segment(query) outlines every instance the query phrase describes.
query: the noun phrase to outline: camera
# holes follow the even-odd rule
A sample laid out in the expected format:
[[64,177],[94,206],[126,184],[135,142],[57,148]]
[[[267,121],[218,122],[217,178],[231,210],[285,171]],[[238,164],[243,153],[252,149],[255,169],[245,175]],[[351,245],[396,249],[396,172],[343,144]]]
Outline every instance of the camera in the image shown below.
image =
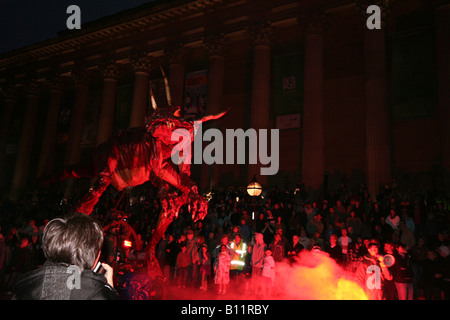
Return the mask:
[[99,261],[93,270],[96,273],[101,274],[105,274],[106,272],[106,271],[103,267],[101,262]]

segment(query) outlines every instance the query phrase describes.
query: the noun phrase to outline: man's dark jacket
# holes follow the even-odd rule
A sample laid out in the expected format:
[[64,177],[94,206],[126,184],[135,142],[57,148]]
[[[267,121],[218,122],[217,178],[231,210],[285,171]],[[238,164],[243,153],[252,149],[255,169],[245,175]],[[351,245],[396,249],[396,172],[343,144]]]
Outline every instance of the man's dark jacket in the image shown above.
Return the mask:
[[95,273],[91,270],[84,270],[79,278],[75,279],[79,274],[76,267],[63,264],[54,264],[46,261],[43,266],[39,268],[19,276],[13,288],[13,300],[113,300],[118,299],[117,291],[108,285],[104,275]]

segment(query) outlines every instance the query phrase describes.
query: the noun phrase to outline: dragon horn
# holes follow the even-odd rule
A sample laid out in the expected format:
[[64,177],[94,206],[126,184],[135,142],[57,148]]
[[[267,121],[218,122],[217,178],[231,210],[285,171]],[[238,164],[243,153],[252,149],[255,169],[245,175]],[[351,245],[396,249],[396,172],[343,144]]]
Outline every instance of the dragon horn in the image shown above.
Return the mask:
[[172,106],[172,101],[170,93],[170,90],[167,78],[161,65],[160,67],[164,80],[166,94],[168,105],[168,106]]
[[151,102],[153,110],[157,110],[158,109],[156,101],[154,95],[151,85],[150,86]]

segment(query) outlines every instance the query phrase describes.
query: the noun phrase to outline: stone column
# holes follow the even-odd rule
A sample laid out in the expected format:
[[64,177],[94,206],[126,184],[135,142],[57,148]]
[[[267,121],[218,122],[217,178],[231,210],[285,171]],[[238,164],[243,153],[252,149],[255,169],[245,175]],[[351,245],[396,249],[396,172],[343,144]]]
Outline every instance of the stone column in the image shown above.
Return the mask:
[[70,123],[69,133],[65,156],[64,165],[74,165],[80,163],[81,152],[80,145],[83,127],[85,119],[87,105],[89,93],[89,86],[90,74],[85,70],[77,70],[71,75],[75,83],[76,90]]
[[207,104],[207,114],[216,114],[223,111],[223,99],[224,77],[224,42],[225,40],[223,34],[211,36],[204,39],[203,44],[209,54],[208,81]]
[[391,181],[391,157],[390,124],[388,106],[387,102],[386,45],[386,18],[389,12],[389,4],[390,0],[363,0],[358,2],[359,9],[364,19],[367,19],[368,15],[366,12],[368,5],[377,5],[381,8],[382,18],[381,29],[367,29],[365,20],[361,24],[364,28],[364,77],[365,99],[366,141],[367,177],[367,187],[372,198],[375,199],[381,185]]
[[120,75],[119,69],[117,63],[111,62],[101,66],[101,70],[103,78],[103,91],[102,98],[101,111],[99,121],[97,137],[97,146],[107,141],[111,136],[113,132],[114,118],[115,107],[116,101],[117,83]]
[[[205,112],[210,115],[217,114],[223,111],[223,99],[224,77],[224,42],[225,40],[223,34],[207,36],[203,40],[203,45],[209,55],[207,101]],[[204,165],[202,168],[202,174],[201,187],[203,190],[210,187],[214,188],[218,186],[219,180],[219,168],[215,165],[208,166]],[[208,122],[203,124],[203,130],[212,127],[219,128],[217,122]]]
[[[271,88],[271,55],[272,29],[271,22],[268,22],[252,26],[247,29],[253,48],[253,68],[252,81],[251,104],[251,119],[250,128],[256,129],[257,133],[259,129],[269,129],[270,94]],[[264,186],[267,184],[267,176],[260,175],[261,164],[248,164],[248,182],[252,181],[255,176],[260,184]]]
[[45,126],[45,130],[41,150],[38,166],[37,176],[38,178],[46,174],[50,174],[53,168],[53,164],[56,140],[58,121],[58,116],[63,94],[63,83],[61,77],[58,75],[48,80],[48,83],[50,94],[49,106]]
[[306,188],[317,191],[322,187],[324,175],[324,151],[323,94],[324,87],[323,72],[323,41],[324,17],[322,11],[316,11],[307,17],[305,21],[300,22],[304,23],[305,31],[305,50],[304,73],[304,102],[302,140],[303,138],[302,163],[302,179]]
[[450,105],[450,1],[446,0],[439,0],[434,2],[435,6],[435,30],[436,38],[437,60],[438,94],[438,103],[437,107],[440,126],[441,152],[442,165],[444,172],[444,182],[445,188],[448,192],[450,189]]
[[132,107],[131,111],[129,127],[131,128],[144,126],[148,103],[149,83],[149,76],[151,68],[151,59],[146,53],[142,53],[134,56],[130,58],[130,62],[131,62],[134,68],[135,76],[134,86]]
[[173,106],[183,106],[184,96],[185,65],[185,58],[183,54],[183,44],[175,45],[165,48],[165,54],[169,60],[169,84]]
[[31,159],[33,144],[35,136],[39,103],[39,98],[41,86],[37,81],[34,80],[27,84],[26,91],[26,106],[23,120],[23,124],[16,161],[14,172],[11,185],[11,199],[15,200],[19,199],[27,183]]
[[17,103],[17,90],[14,86],[9,86],[1,90],[5,97],[4,102],[5,107],[2,116],[0,131],[0,192],[7,188],[6,179],[6,149],[8,133],[9,126],[12,120],[12,116]]

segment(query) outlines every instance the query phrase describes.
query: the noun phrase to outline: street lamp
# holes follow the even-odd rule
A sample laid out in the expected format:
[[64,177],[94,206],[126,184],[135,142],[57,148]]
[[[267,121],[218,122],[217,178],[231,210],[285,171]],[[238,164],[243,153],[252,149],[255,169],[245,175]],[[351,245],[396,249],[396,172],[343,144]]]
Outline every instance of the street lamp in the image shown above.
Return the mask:
[[262,187],[257,181],[255,175],[252,182],[248,184],[247,189],[247,193],[251,196],[252,200],[252,201],[251,205],[253,209],[252,212],[252,218],[254,226],[254,230],[256,228],[255,211],[256,204],[255,201],[255,197],[259,197],[262,192]]
[[256,177],[255,177],[251,183],[247,185],[247,192],[251,197],[255,197],[259,196],[262,192],[262,186],[257,182]]

